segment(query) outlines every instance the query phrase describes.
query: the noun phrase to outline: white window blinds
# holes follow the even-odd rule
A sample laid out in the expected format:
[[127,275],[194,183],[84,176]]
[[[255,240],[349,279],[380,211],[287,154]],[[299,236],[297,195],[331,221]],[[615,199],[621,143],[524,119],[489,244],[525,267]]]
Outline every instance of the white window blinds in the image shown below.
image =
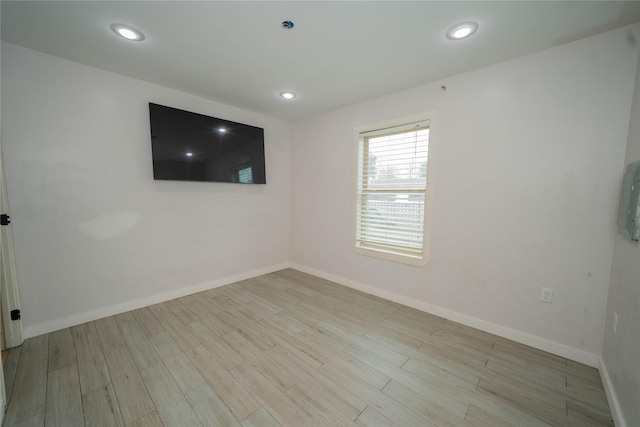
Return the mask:
[[377,250],[412,257],[421,257],[424,251],[425,203],[426,196],[429,138],[429,121],[424,121],[408,125],[361,133],[359,137],[359,145],[356,233],[356,247]]

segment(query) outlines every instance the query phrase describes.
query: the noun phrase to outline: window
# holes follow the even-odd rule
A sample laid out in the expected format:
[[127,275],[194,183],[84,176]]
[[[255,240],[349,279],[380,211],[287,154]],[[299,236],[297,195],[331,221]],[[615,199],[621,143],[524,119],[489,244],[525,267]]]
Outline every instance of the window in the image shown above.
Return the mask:
[[434,115],[421,115],[421,120],[402,125],[395,125],[374,130],[357,130],[358,147],[357,186],[355,206],[355,251],[359,253],[417,265],[424,265],[429,261],[430,225],[432,198],[430,184],[430,140]]
[[232,170],[232,182],[243,183],[253,183],[252,165],[249,161],[238,166]]
[[251,166],[247,166],[243,168],[238,170],[238,182],[243,183],[253,183],[252,173],[252,169]]

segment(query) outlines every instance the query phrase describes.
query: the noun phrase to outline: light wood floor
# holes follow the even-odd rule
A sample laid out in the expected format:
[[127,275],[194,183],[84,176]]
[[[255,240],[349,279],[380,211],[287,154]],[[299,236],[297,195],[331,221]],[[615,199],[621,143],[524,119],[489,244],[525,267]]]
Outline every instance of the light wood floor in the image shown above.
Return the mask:
[[598,371],[586,366],[292,270],[283,271],[29,339],[21,348],[11,350],[5,367],[10,398],[4,426],[268,426],[528,426],[613,426],[612,419]]

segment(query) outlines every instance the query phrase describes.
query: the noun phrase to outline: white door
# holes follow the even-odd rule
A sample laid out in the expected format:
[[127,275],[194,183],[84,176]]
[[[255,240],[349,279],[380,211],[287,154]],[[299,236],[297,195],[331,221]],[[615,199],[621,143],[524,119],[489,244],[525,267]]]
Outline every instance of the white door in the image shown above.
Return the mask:
[[[23,329],[22,322],[14,310],[20,310],[19,294],[17,284],[16,272],[11,231],[10,225],[0,225],[0,303],[2,320],[2,331],[7,349],[22,345],[23,339]],[[2,136],[0,131],[0,214],[8,214],[8,202],[2,155]],[[7,403],[3,369],[0,369],[0,412],[0,426],[3,421]],[[0,217],[0,224],[4,221]]]
[[[22,345],[22,320],[18,319],[19,315],[15,310],[20,310],[20,295],[18,291],[18,285],[15,260],[13,256],[13,241],[11,235],[11,225],[0,225],[0,298],[2,305],[2,321],[4,328],[4,337],[8,349]],[[2,143],[0,138],[0,193],[2,193],[0,199],[0,214],[9,214],[9,209],[7,195],[7,185],[4,174],[4,166],[2,162]]]
[[[23,329],[22,322],[19,318],[20,316],[16,310],[20,310],[20,303],[12,241],[11,225],[0,225],[0,299],[2,310],[2,319],[4,336],[7,348],[13,348],[21,345],[23,341]],[[0,214],[9,214],[8,203],[4,170],[2,159],[1,134],[0,136]]]

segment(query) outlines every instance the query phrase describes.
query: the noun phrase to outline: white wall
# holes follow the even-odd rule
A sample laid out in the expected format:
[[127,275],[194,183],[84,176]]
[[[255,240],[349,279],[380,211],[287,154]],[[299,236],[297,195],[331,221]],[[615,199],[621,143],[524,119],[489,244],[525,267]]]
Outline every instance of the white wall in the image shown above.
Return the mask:
[[[614,400],[612,411],[619,414],[618,426],[640,426],[640,420],[640,352],[640,245],[623,238],[612,230],[615,235],[615,242],[608,300],[603,355],[603,367],[608,378],[610,400]],[[627,149],[624,164],[640,161],[640,63],[639,61],[629,129]],[[615,334],[613,331],[613,318],[615,312],[619,316]],[[622,171],[619,175],[619,184],[622,179]]]
[[[225,282],[229,280],[282,267],[289,259],[289,204],[290,124],[137,80],[3,43],[2,48],[2,113],[3,148],[25,332],[29,336]],[[267,185],[251,185],[153,181],[149,128],[148,101],[265,128]]]
[[[291,260],[297,267],[587,363],[596,364],[603,344],[606,301],[615,236],[614,223],[638,53],[627,41],[627,31],[640,32],[635,25],[318,116],[292,125],[284,122],[8,44],[2,43],[2,130],[15,248],[26,332],[29,336],[284,266]],[[420,268],[357,255],[350,249],[353,152],[352,128],[433,109],[439,110],[439,137],[436,148],[435,205],[431,264]],[[267,186],[243,186],[207,183],[157,182],[152,180],[147,105],[149,101],[265,127],[267,154]],[[552,305],[538,301],[541,285],[555,289]]]
[[[627,32],[633,30],[638,38],[640,27],[636,26],[617,30],[345,108],[295,123],[292,140],[292,261],[298,268],[551,351],[596,366],[603,342],[605,310],[614,239],[612,234],[638,53],[627,40]],[[436,109],[439,113],[439,137],[435,144],[435,205],[430,265],[420,268],[357,255],[351,250],[353,179],[353,127]],[[552,305],[539,302],[542,286],[554,289]],[[332,245],[334,253],[328,254],[327,245]]]

